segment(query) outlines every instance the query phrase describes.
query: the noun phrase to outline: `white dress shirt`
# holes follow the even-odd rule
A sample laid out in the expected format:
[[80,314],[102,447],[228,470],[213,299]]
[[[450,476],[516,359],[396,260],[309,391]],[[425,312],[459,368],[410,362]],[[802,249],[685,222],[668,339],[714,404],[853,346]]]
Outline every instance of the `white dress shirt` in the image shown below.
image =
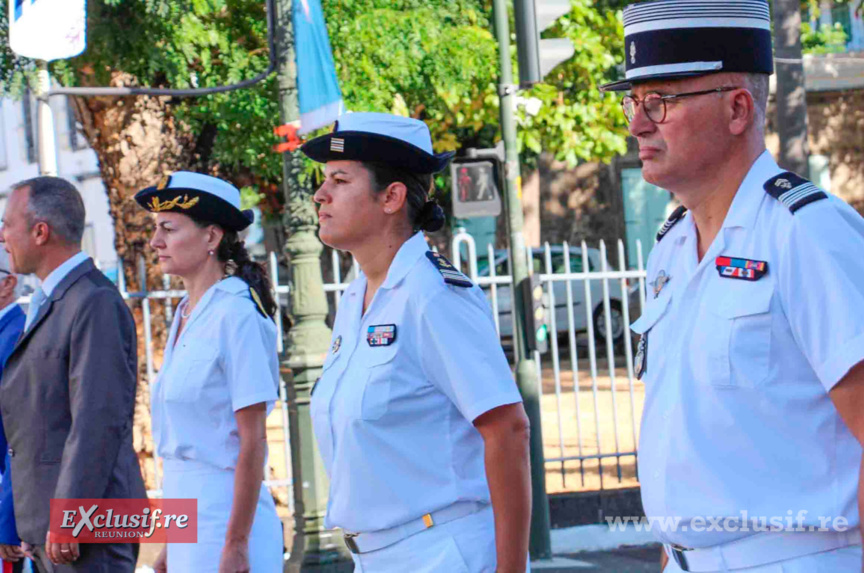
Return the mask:
[[161,370],[151,389],[152,427],[158,455],[165,458],[196,461],[225,469],[234,469],[239,453],[239,436],[234,412],[253,404],[266,403],[268,415],[277,399],[279,378],[276,329],[274,323],[259,312],[249,293],[249,286],[241,278],[231,277],[215,283],[199,300],[178,339],[177,332],[182,310],[189,299],[184,297],[174,318]]
[[[367,282],[363,273],[349,285],[342,298],[333,329],[333,344],[313,393],[311,408],[314,430],[330,483],[326,528],[339,527],[352,532],[368,532],[397,526],[460,501],[490,502],[485,472],[483,439],[471,422],[484,413],[499,406],[522,402],[497,336],[488,302],[476,284],[466,288],[449,285],[426,254],[429,250],[422,233],[417,233],[400,248],[385,279],[366,311],[362,311]],[[382,331],[393,337],[390,343],[375,337]]]
[[[689,213],[656,244],[648,263],[648,283],[653,283],[661,273],[671,277],[655,297],[650,288],[644,314],[631,326],[635,332],[648,335],[644,380],[646,390],[638,462],[644,509],[649,517],[680,517],[685,530],[657,532],[663,542],[703,548],[753,534],[749,531],[692,531],[693,518],[730,517],[742,522],[792,516],[805,511],[804,526],[821,526],[819,518],[844,518],[850,527],[858,526],[857,489],[862,450],[827,394],[864,355],[864,218],[835,196],[810,203],[794,213],[764,190],[765,182],[782,172],[767,151],[759,157],[740,186],[719,233],[700,263],[697,254],[697,232]],[[720,256],[767,262],[767,274],[754,281],[722,277],[715,261]]]

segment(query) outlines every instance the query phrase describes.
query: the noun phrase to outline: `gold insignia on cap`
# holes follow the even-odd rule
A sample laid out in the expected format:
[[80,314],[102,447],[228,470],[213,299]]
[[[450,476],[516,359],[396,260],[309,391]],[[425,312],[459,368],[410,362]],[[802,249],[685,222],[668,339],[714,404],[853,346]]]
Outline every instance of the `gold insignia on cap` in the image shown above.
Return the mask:
[[636,53],[637,51],[635,41],[632,41],[630,45],[631,64],[635,64],[636,62]]
[[149,205],[149,209],[153,212],[157,213],[177,208],[188,210],[200,201],[200,197],[195,197],[190,200],[187,194],[182,196],[178,196],[171,200],[160,202],[158,197],[153,197]]
[[171,179],[171,175],[167,175],[162,178],[159,182],[156,187],[157,191],[161,191],[167,188],[170,183]]

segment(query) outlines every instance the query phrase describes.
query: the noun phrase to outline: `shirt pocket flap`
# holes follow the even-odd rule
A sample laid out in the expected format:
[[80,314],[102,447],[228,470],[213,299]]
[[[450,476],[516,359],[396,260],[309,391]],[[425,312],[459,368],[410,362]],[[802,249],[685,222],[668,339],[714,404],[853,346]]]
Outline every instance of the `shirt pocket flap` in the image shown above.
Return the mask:
[[770,310],[770,306],[774,291],[773,285],[766,281],[763,285],[749,283],[741,283],[745,286],[750,286],[754,288],[740,289],[740,292],[729,293],[714,304],[709,305],[711,312],[723,318],[730,319],[766,313]]
[[395,357],[397,352],[397,347],[395,343],[387,346],[366,347],[363,359],[363,364],[368,367],[378,366],[386,364],[392,361]]
[[634,322],[630,327],[633,332],[640,335],[650,330],[665,313],[671,301],[671,292],[665,296],[662,296],[656,300],[652,300],[647,303],[647,307],[639,319]]

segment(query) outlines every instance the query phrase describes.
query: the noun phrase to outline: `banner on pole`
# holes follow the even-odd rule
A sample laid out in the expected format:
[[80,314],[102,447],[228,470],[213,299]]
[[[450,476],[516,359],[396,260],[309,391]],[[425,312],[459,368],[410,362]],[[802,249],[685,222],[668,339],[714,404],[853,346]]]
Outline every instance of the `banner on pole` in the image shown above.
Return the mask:
[[9,12],[9,45],[13,52],[24,57],[48,61],[73,57],[82,53],[86,47],[86,0],[8,0]]
[[301,126],[297,132],[302,135],[334,122],[340,114],[344,113],[344,106],[337,78],[328,34],[321,7],[320,0],[294,0],[293,20]]

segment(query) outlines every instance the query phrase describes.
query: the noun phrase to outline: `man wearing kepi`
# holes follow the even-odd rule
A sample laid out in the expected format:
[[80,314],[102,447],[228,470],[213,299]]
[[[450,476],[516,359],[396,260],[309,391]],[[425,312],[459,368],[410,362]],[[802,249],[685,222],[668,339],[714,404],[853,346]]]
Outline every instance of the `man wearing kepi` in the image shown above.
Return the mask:
[[10,256],[10,272],[36,275],[41,284],[31,297],[23,333],[5,365],[0,393],[0,411],[9,446],[15,515],[18,533],[40,573],[96,572],[133,573],[139,545],[130,543],[82,544],[53,543],[48,536],[51,499],[91,499],[146,498],[138,461],[132,446],[132,424],[137,380],[136,331],[132,315],[116,288],[80,249],[86,216],[81,196],[69,182],[55,177],[37,177],[14,186],[3,214],[0,241]]
[[[641,2],[625,9],[626,80],[603,87],[610,90],[631,90],[622,103],[633,136],[637,138],[645,180],[672,192],[682,203],[662,228],[648,262],[649,302],[632,330],[642,335],[635,369],[647,388],[638,455],[644,509],[665,546],[666,571],[829,572],[862,571],[859,518],[861,458],[864,424],[864,222],[851,207],[797,175],[781,170],[766,150],[763,139],[769,75],[773,72],[769,5],[764,1]],[[657,520],[666,516],[678,525],[661,530]]]

